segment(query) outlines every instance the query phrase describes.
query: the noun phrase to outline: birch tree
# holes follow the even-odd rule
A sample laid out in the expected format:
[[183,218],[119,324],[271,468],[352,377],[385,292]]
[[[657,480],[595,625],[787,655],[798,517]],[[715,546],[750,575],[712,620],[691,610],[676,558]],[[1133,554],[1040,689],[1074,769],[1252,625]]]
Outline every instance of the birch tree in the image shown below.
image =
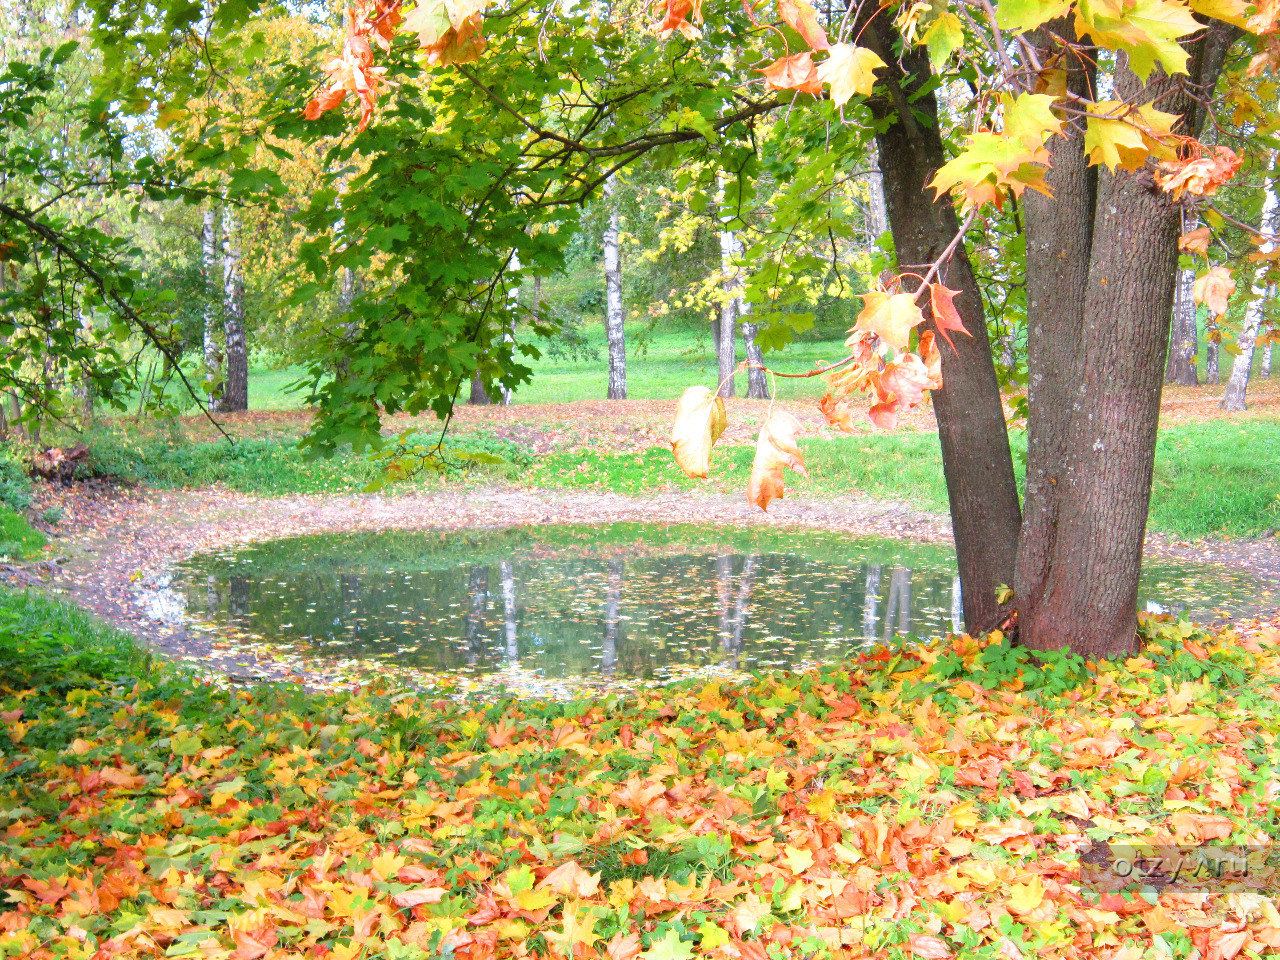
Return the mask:
[[[1263,322],[1266,304],[1275,298],[1276,284],[1265,282],[1271,264],[1265,261],[1259,265],[1252,289],[1253,297],[1247,307],[1245,321],[1238,340],[1238,350],[1221,404],[1222,408],[1229,411],[1242,411],[1246,409],[1246,393],[1252,368],[1259,330]],[[1260,235],[1272,235],[1277,225],[1277,212],[1280,208],[1275,177],[1270,175],[1266,182],[1264,203],[1259,228]],[[1270,254],[1275,248],[1274,241],[1268,240],[1261,245],[1259,253]],[[1271,167],[1276,158],[1273,154]]]
[[202,266],[205,289],[205,305],[203,335],[203,356],[208,410],[215,412],[219,409],[222,392],[222,357],[218,339],[219,330],[222,320],[222,286],[215,278],[222,276],[216,253],[217,236],[214,210],[209,206],[203,211],[201,240],[202,244]]
[[619,244],[620,220],[615,179],[611,176],[603,184],[603,197],[608,219],[603,236],[603,251],[606,297],[605,321],[609,359],[607,399],[626,399],[626,366],[625,319],[622,292],[622,274]]
[[248,359],[244,311],[244,288],[241,258],[241,249],[236,216],[231,207],[224,207],[222,213],[223,307],[225,354],[225,377],[219,409],[225,413],[248,410]]

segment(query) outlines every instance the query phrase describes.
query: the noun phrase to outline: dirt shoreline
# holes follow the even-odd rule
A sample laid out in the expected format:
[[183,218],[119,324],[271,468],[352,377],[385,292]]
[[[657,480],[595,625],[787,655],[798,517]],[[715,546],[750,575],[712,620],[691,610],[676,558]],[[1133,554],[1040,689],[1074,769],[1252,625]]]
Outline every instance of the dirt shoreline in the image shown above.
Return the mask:
[[[496,486],[425,493],[378,495],[261,497],[222,490],[174,491],[98,490],[95,495],[72,499],[65,534],[54,541],[54,555],[65,559],[44,586],[65,592],[78,604],[139,638],[160,654],[237,680],[288,679],[331,684],[341,679],[316,665],[266,660],[228,639],[187,625],[175,611],[158,604],[172,566],[193,554],[259,540],[308,534],[385,529],[450,529],[556,523],[662,522],[811,528],[939,543],[951,542],[949,518],[900,504],[855,497],[813,499],[799,496],[774,503],[766,515],[740,498],[711,493],[675,491],[640,497],[577,491],[538,491]],[[1148,555],[1233,568],[1280,585],[1280,542],[1275,539],[1184,542],[1152,535],[1148,541]]]

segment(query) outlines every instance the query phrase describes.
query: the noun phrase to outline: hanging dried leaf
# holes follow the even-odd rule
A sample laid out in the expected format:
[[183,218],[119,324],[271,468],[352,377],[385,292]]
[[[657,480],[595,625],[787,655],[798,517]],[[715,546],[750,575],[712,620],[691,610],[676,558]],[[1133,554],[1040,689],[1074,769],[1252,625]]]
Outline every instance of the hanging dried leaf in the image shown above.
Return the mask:
[[747,497],[748,501],[767,511],[768,503],[784,496],[783,467],[788,467],[804,476],[808,476],[796,438],[801,426],[798,420],[790,414],[780,410],[774,410],[760,431],[754,460],[748,484]]
[[854,404],[846,399],[838,399],[829,391],[822,398],[819,404],[820,410],[829,424],[844,432],[853,432]]
[[1182,252],[1206,256],[1212,239],[1211,227],[1203,226],[1180,236],[1178,243],[1178,249]]
[[1195,303],[1207,306],[1211,313],[1221,317],[1227,312],[1229,299],[1236,289],[1236,283],[1231,278],[1231,269],[1221,266],[1215,266],[1204,275],[1196,279],[1193,286],[1193,299]]
[[679,402],[671,437],[671,445],[676,462],[687,475],[694,478],[705,478],[709,475],[711,450],[728,423],[724,402],[704,386],[694,386],[685,390]]
[[701,34],[695,23],[703,23],[703,18],[701,10],[702,0],[657,0],[654,6],[663,13],[663,19],[656,27],[659,38],[666,39],[677,31],[686,39],[691,41],[699,38]]
[[964,326],[961,318],[954,305],[954,300],[961,292],[951,289],[939,283],[935,282],[930,284],[930,297],[933,319],[935,328],[947,341],[955,352],[955,347],[947,331],[955,330],[971,336]]
[[812,61],[810,52],[806,51],[778,59],[759,71],[764,75],[766,88],[776,90],[785,90],[790,89],[805,93],[820,94],[822,90],[822,83],[817,74],[817,70]]
[[1232,179],[1244,161],[1227,146],[1216,146],[1211,156],[1203,156],[1192,159],[1165,161],[1160,164],[1160,170],[1154,175],[1157,185],[1176,199],[1187,193],[1197,196],[1213,196],[1219,187]]

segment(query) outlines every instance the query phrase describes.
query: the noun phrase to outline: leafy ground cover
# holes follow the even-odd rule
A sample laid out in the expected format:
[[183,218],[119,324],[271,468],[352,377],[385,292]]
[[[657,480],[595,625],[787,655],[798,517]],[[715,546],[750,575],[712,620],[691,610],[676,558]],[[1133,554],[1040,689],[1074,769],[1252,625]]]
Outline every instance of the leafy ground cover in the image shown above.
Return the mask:
[[23,615],[52,601],[6,595],[0,603],[5,771],[0,779],[0,884],[6,892],[0,947],[8,956],[429,957],[779,958],[784,956],[989,957],[1223,957],[1261,953],[1280,943],[1280,916],[1267,896],[1215,880],[1200,893],[1184,880],[1120,886],[1093,879],[1104,843],[1237,843],[1267,853],[1280,832],[1275,741],[1280,732],[1275,625],[1205,636],[1184,625],[1148,622],[1143,655],[1090,672],[1070,657],[1037,661],[998,638],[954,638],[802,674],[765,676],[745,685],[693,684],[623,700],[471,703],[387,688],[326,697],[283,686],[227,691],[137,659],[100,632],[92,656],[73,670],[57,666],[92,628],[31,631]]

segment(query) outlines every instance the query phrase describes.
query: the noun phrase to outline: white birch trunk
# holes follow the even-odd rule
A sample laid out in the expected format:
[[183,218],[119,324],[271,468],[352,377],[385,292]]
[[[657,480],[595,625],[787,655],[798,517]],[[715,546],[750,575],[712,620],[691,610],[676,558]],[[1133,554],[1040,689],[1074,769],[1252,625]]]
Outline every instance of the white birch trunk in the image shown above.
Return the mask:
[[[1260,375],[1263,379],[1269,379],[1271,375],[1272,351],[1273,343],[1269,340],[1264,347],[1261,364]],[[1275,290],[1273,286],[1270,290],[1270,296],[1274,298]]]
[[221,392],[221,360],[216,333],[220,325],[222,300],[220,285],[214,280],[218,273],[218,264],[215,252],[216,235],[215,231],[214,212],[211,208],[204,210],[202,228],[202,261],[205,289],[205,312],[203,338],[203,353],[206,370],[206,391],[208,395],[208,406],[211,411],[218,411]]
[[229,207],[222,211],[223,237],[223,305],[226,373],[220,408],[224,411],[243,411],[248,409],[248,379],[247,348],[244,324],[244,291],[241,266],[241,251],[235,214]]
[[513,564],[509,561],[501,561],[499,565],[501,575],[504,606],[504,633],[506,662],[510,665],[517,665],[519,656],[518,645],[518,619]]
[[[736,271],[734,266],[735,240],[733,231],[722,226],[720,234],[721,266],[722,283],[725,295],[720,308],[720,318],[716,348],[719,382],[718,397],[732,397],[736,395],[735,375],[736,363],[736,318],[738,301],[736,295]],[[730,219],[724,212],[724,187],[721,179],[719,189],[719,207],[721,223],[726,224]]]
[[[520,291],[518,279],[508,288],[508,303],[511,313],[511,318],[503,333],[503,343],[513,343],[515,338],[515,327],[517,311],[519,307]],[[512,401],[512,390],[506,386],[501,386],[502,405],[510,405]],[[521,264],[518,255],[513,252],[511,259],[511,270],[518,275],[521,268]]]
[[[1275,292],[1266,288],[1261,280],[1266,267],[1264,263],[1252,288],[1253,298],[1247,309],[1246,317],[1238,342],[1239,351],[1234,360],[1230,376],[1221,405],[1226,411],[1242,411],[1246,409],[1245,397],[1254,357],[1258,331],[1263,319],[1265,300]],[[1268,181],[1267,190],[1259,228],[1264,232],[1269,232],[1273,225],[1280,202],[1275,181]],[[1260,247],[1261,253],[1270,253],[1275,245],[1267,242]]]
[[868,185],[870,216],[869,230],[871,234],[871,240],[874,245],[889,228],[887,217],[887,212],[883,189],[883,177],[877,161],[871,171],[868,178]]
[[609,353],[608,399],[626,399],[626,358],[624,314],[622,295],[622,280],[619,245],[619,213],[616,201],[614,180],[611,176],[604,184],[603,194],[609,219],[603,237],[606,296],[606,329]]

